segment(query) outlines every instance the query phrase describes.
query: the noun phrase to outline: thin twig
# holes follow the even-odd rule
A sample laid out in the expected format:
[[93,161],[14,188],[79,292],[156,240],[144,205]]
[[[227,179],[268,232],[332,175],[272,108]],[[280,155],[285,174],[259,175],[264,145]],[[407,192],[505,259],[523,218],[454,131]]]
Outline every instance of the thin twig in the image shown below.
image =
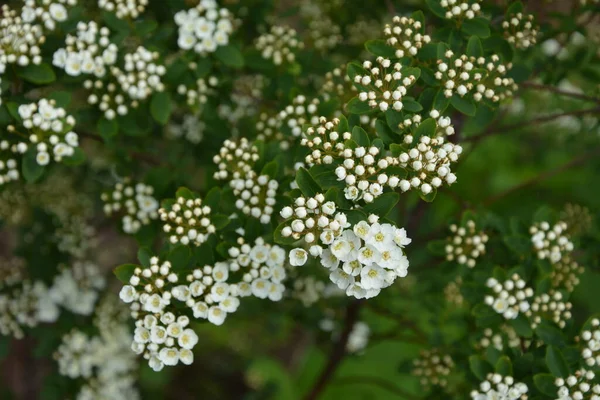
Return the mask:
[[484,206],[488,206],[520,190],[548,179],[582,163],[600,154],[600,148],[596,148],[593,150],[585,153],[556,168],[544,172],[504,191],[490,197],[483,202]]
[[343,330],[339,338],[334,344],[331,350],[327,364],[309,392],[304,398],[306,400],[315,400],[325,388],[331,379],[344,358],[346,354],[346,348],[350,334],[354,326],[358,319],[360,309],[362,304],[363,304],[361,300],[355,300],[348,304],[346,309],[346,313]]
[[391,393],[409,400],[420,399],[420,398],[412,394],[405,391],[394,384],[384,379],[372,376],[345,376],[336,379],[333,383],[336,384],[367,384],[377,386]]
[[580,110],[557,113],[538,117],[522,122],[501,126],[495,129],[488,130],[482,134],[464,139],[463,142],[467,142],[476,143],[485,138],[496,134],[519,129],[531,125],[539,124],[552,121],[565,116],[579,116],[596,113],[600,113],[600,106],[596,106],[596,107]]
[[600,103],[600,98],[587,95],[570,91],[563,90],[556,87],[534,83],[528,82],[520,84],[521,87],[526,88],[543,91],[547,91],[553,93],[563,96],[570,97],[577,99],[596,103]]

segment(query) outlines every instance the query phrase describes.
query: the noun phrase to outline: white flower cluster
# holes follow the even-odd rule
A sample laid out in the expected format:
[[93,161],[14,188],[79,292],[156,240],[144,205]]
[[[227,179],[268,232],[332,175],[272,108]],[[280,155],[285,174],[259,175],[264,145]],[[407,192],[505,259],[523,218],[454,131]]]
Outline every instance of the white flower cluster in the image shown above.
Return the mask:
[[80,216],[74,216],[62,222],[62,226],[57,228],[54,233],[53,238],[57,245],[59,251],[71,255],[76,258],[81,259],[98,245],[96,228]]
[[40,46],[44,43],[46,38],[40,25],[28,23],[18,16],[16,11],[12,10],[8,5],[4,4],[0,10],[0,75],[4,73],[8,64],[15,64],[22,67],[31,64],[40,64],[42,60]]
[[507,41],[512,44],[518,49],[526,49],[537,43],[538,29],[540,28],[534,25],[534,16],[531,14],[524,14],[519,12],[519,13],[510,16],[509,19],[502,22],[502,27],[504,31],[504,36]]
[[186,97],[186,103],[190,106],[200,106],[204,105],[207,101],[209,96],[215,93],[214,89],[218,84],[218,79],[215,77],[210,77],[206,79],[201,78],[196,80],[196,84],[194,88],[190,88],[182,84],[178,86],[177,90],[178,94]]
[[21,258],[17,257],[6,258],[4,257],[0,257],[0,291],[6,286],[11,286],[16,284],[24,280],[26,272],[26,267],[25,260]]
[[110,192],[105,192],[101,195],[101,199],[104,203],[104,211],[107,216],[118,214],[123,214],[122,221],[122,227],[124,232],[130,234],[134,234],[138,232],[142,226],[150,224],[150,222],[158,217],[158,202],[153,196],[154,189],[150,186],[142,183],[133,184],[129,178],[125,178],[123,181],[116,184],[114,190]]
[[489,238],[483,231],[476,232],[476,225],[474,221],[470,220],[466,222],[466,227],[460,226],[460,227],[453,223],[450,227],[450,231],[455,235],[448,238],[445,248],[446,254],[446,260],[451,261],[455,260],[462,265],[466,265],[470,268],[476,267],[476,259],[485,253],[485,245]]
[[517,318],[520,312],[525,313],[531,308],[530,299],[534,294],[533,289],[526,287],[526,282],[517,274],[513,274],[510,278],[503,282],[503,283],[494,278],[489,278],[486,283],[487,287],[491,288],[495,295],[486,295],[484,300],[486,304],[493,308],[499,314],[508,320]]
[[591,330],[586,330],[581,333],[580,340],[584,346],[582,353],[582,356],[587,366],[592,367],[596,367],[600,366],[600,319],[594,318],[591,322]]
[[122,116],[127,114],[130,108],[137,108],[140,101],[146,100],[155,92],[161,92],[166,88],[160,78],[167,72],[165,66],[158,63],[159,53],[150,51],[139,45],[135,52],[124,54],[124,66],[110,65],[108,81],[101,79],[84,81],[84,87],[92,92],[88,98],[88,104],[97,105],[107,119],[112,120],[118,115]]
[[82,74],[89,75],[93,75],[99,79],[105,76],[109,67],[115,64],[117,60],[118,49],[116,45],[109,40],[110,32],[108,28],[104,27],[99,27],[97,23],[91,21],[77,23],[77,32],[76,36],[70,35],[66,35],[65,47],[57,50],[53,56],[53,65],[64,70],[69,76],[78,76]]
[[444,289],[444,294],[446,302],[454,306],[460,307],[464,305],[465,300],[461,292],[461,288],[463,281],[461,277],[456,277],[455,279],[447,284]]
[[411,75],[403,75],[402,71],[402,64],[398,62],[392,64],[391,60],[381,57],[377,57],[375,65],[370,61],[364,61],[362,66],[366,71],[366,75],[355,75],[354,82],[362,87],[359,90],[358,99],[363,102],[367,102],[371,108],[378,108],[382,111],[387,111],[390,107],[394,110],[401,111],[404,106],[401,99],[407,94],[407,88],[416,82],[415,76]]
[[283,26],[272,26],[269,32],[258,37],[255,44],[256,49],[260,51],[263,58],[270,60],[276,65],[289,64],[293,63],[296,59],[296,53],[304,47],[304,43],[298,39],[297,32],[291,28]]
[[461,97],[468,95],[478,102],[484,99],[495,102],[511,97],[517,86],[512,78],[507,78],[506,74],[512,67],[512,63],[502,64],[499,57],[494,54],[488,59],[481,57],[456,56],[451,50],[447,50],[443,59],[438,60],[438,67],[434,77],[441,82],[444,88],[444,95],[449,98],[456,94]]
[[327,101],[333,98],[338,98],[344,100],[348,95],[357,91],[357,89],[343,69],[338,67],[326,73],[324,82],[319,89],[320,93],[324,98]]
[[94,311],[95,306],[99,296],[99,292],[105,287],[106,282],[99,269],[96,265],[90,262],[76,261],[69,267],[61,266],[59,274],[54,277],[54,281],[48,292],[49,299],[57,306],[63,307],[73,313],[83,315],[91,315]]
[[[418,145],[405,152],[401,153],[398,158],[400,166],[408,171],[408,176],[397,183],[397,186],[404,192],[417,187],[425,196],[444,184],[444,182],[451,186],[458,179],[451,169],[451,164],[456,162],[462,152],[462,146],[445,141],[444,137],[438,137],[432,138],[428,136],[420,137]],[[405,139],[406,142],[413,137],[409,135]]]
[[[73,156],[75,148],[79,146],[79,139],[77,134],[72,131],[75,124],[75,120],[73,116],[67,115],[65,110],[60,107],[56,107],[54,100],[41,99],[37,103],[23,104],[18,107],[18,111],[19,115],[22,120],[21,125],[28,133],[20,132],[15,126],[9,125],[7,131],[19,134],[28,138],[30,143],[36,146],[37,153],[36,160],[39,165],[45,166],[51,161],[51,153],[54,161],[59,162],[65,157]],[[27,145],[26,143],[19,143],[16,151],[23,152]]]
[[534,329],[541,323],[542,319],[550,320],[562,329],[566,326],[566,322],[571,319],[572,315],[571,311],[572,307],[571,303],[563,299],[561,292],[556,291],[552,291],[549,293],[544,293],[535,297],[531,305],[530,309],[525,312],[525,315],[529,318],[532,329]]
[[369,222],[361,221],[351,229],[345,229],[338,237],[334,237],[333,232],[323,231],[321,242],[330,246],[321,253],[321,264],[331,271],[329,279],[348,295],[358,298],[370,298],[378,295],[381,289],[388,287],[399,277],[405,277],[408,272],[409,263],[402,249],[411,242],[403,228],[397,228],[390,224],[378,224],[376,216],[370,215]]
[[169,235],[169,241],[173,244],[180,243],[184,245],[193,244],[191,245],[199,246],[207,240],[209,235],[215,232],[215,227],[212,223],[210,218],[211,208],[205,205],[203,207],[201,198],[191,199],[187,199],[183,197],[178,197],[173,205],[166,207],[161,207],[158,211],[161,221],[163,221],[163,231]]
[[20,146],[17,144],[12,144],[6,140],[0,140],[0,185],[6,184],[12,181],[17,181],[20,177],[20,170],[17,155],[26,150],[26,146]]
[[526,400],[527,398],[528,388],[526,384],[519,382],[515,382],[513,377],[507,376],[504,377],[499,374],[496,373],[488,375],[487,379],[480,384],[479,390],[473,390],[470,395],[473,400],[494,400],[498,399],[515,400]]
[[395,16],[392,21],[392,25],[386,24],[384,28],[384,33],[388,44],[396,48],[395,56],[398,58],[407,57],[415,57],[424,44],[430,43],[431,39],[429,35],[424,34],[424,28],[421,22],[411,18]]
[[307,276],[293,276],[293,285],[291,293],[291,297],[300,300],[305,307],[309,307],[320,300],[323,299],[345,295],[345,292],[341,291],[338,287],[330,283],[326,283],[311,275]]
[[223,119],[227,120],[234,125],[238,123],[242,118],[255,116],[258,112],[258,104],[263,96],[263,90],[267,83],[267,78],[263,75],[244,75],[238,78],[233,82],[233,86],[231,94],[232,105],[224,103],[218,105],[218,110],[219,116]]
[[418,378],[419,378],[420,384],[426,389],[436,386],[445,387],[448,383],[448,377],[455,365],[450,355],[441,353],[439,349],[421,350],[419,358],[416,358],[413,362],[412,374]]
[[325,52],[335,48],[341,43],[343,39],[340,27],[329,18],[324,15],[321,15],[317,18],[310,18],[308,25],[308,30],[309,36],[314,48],[320,51]]
[[600,400],[600,384],[594,382],[596,374],[592,371],[581,369],[564,379],[562,378],[556,378],[555,384],[558,388],[558,396],[557,400]]
[[184,114],[182,124],[170,123],[165,131],[165,136],[171,139],[185,138],[186,140],[195,145],[201,142],[204,136],[204,132],[206,128],[206,125],[199,114]]
[[259,158],[258,149],[245,138],[242,138],[237,141],[226,139],[218,154],[213,157],[213,162],[218,166],[218,171],[214,173],[214,178],[218,180],[236,179],[240,179],[244,177],[251,171],[253,166]]
[[25,334],[24,329],[35,327],[41,322],[55,322],[58,318],[59,314],[59,310],[53,302],[48,300],[48,288],[40,281],[33,282],[27,280],[20,282],[22,285],[13,285],[0,292],[0,335],[11,336],[21,340]]
[[368,325],[364,322],[358,321],[353,326],[348,337],[346,345],[346,351],[350,353],[358,353],[362,351],[367,347],[369,340],[370,333],[370,329]]
[[[436,120],[436,128],[435,126],[433,137],[444,137],[454,135],[455,130],[450,117],[443,117],[438,110],[432,109],[429,113],[430,117]],[[423,121],[423,117],[416,113],[415,115],[409,116],[397,125],[401,130],[405,131],[404,142],[408,144],[412,143],[414,140],[413,134]]]
[[229,38],[233,31],[232,17],[227,9],[218,7],[215,0],[201,0],[196,7],[186,10],[179,11],[174,17],[175,22],[178,26],[178,46],[184,50],[189,50],[193,49],[195,53],[202,55],[213,52],[220,46],[226,46],[229,42]]
[[567,234],[567,224],[561,221],[552,226],[547,222],[541,222],[530,227],[531,240],[535,250],[539,259],[547,259],[552,263],[557,263],[572,252],[574,247]]
[[115,12],[117,18],[121,19],[125,19],[129,18],[134,19],[139,17],[144,11],[147,5],[149,0],[98,0],[98,7],[109,12]]
[[276,200],[275,198],[279,184],[277,180],[269,178],[267,175],[259,175],[251,171],[245,178],[231,179],[230,184],[236,197],[235,207],[246,215],[250,215],[255,218],[259,219],[262,224],[266,224],[270,223]]
[[123,314],[121,306],[113,297],[106,297],[98,306],[95,313],[94,325],[99,331],[97,335],[91,337],[76,329],[63,336],[62,342],[55,352],[54,357],[58,364],[60,374],[74,379],[81,378],[86,380],[75,397],[78,400],[108,398],[118,400],[136,400],[140,398],[135,386],[138,364],[133,353],[129,351],[131,335],[126,324],[127,314]]
[[448,19],[471,19],[477,16],[481,13],[481,7],[479,3],[482,0],[476,0],[472,1],[466,0],[441,0],[440,4],[445,10],[445,17]]
[[[503,351],[505,347],[510,348],[521,348],[521,337],[516,332],[513,327],[507,324],[500,325],[500,332],[495,332],[490,328],[485,328],[483,331],[483,337],[479,340],[478,344],[482,349],[486,349],[491,346],[499,351]],[[529,340],[525,340],[525,346],[529,345]]]
[[580,282],[580,276],[584,273],[585,269],[584,267],[579,265],[575,260],[571,260],[570,256],[563,256],[560,261],[552,264],[553,270],[552,268],[551,277],[552,283],[555,288],[564,288],[569,292],[573,292],[575,288]]
[[51,1],[45,0],[25,0],[23,8],[21,10],[21,19],[26,23],[33,23],[38,18],[47,30],[55,30],[57,23],[64,22],[68,17],[68,11],[67,7],[71,7],[77,5],[77,0],[55,0]]

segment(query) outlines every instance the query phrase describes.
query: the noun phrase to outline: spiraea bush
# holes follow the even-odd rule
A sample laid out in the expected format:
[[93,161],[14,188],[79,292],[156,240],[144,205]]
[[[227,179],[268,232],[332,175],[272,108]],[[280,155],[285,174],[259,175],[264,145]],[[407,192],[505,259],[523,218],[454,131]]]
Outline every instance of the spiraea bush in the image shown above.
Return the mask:
[[238,0],[15,0],[1,6],[0,21],[0,395],[4,398],[82,399],[194,398],[229,399],[461,399],[600,400],[600,227],[597,215],[600,205],[600,11],[595,1],[382,0],[378,2]]

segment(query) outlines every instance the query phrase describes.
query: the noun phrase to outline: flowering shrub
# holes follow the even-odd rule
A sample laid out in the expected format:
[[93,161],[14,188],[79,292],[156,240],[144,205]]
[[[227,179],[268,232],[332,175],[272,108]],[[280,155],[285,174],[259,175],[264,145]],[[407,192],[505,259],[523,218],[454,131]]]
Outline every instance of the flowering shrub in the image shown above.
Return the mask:
[[595,211],[599,209],[600,49],[597,2],[524,4],[519,1],[442,0],[365,2],[240,0],[100,0],[91,4],[75,0],[14,0],[2,6],[0,20],[0,358],[8,367],[0,371],[0,394],[23,398],[129,399],[146,398],[343,398],[544,399],[567,400],[600,399],[600,304],[597,297],[600,235]]

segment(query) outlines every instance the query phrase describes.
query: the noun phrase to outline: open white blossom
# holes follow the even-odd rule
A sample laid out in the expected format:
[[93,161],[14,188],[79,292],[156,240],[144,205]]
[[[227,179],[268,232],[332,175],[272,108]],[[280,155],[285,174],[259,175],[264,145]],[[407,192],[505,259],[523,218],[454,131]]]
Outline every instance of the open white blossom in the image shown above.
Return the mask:
[[233,18],[227,9],[218,7],[217,2],[213,0],[201,0],[196,7],[186,10],[182,10],[175,14],[174,19],[178,27],[178,46],[184,50],[192,50],[196,53],[203,55],[216,51],[219,46],[224,46],[228,44],[230,36],[234,29]]

